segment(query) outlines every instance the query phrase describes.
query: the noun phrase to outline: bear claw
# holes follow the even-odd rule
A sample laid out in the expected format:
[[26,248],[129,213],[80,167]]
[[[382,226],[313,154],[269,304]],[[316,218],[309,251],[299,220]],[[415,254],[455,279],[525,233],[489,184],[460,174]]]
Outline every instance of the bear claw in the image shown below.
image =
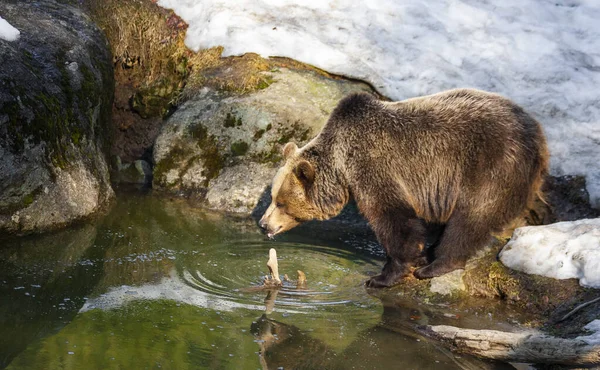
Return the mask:
[[388,280],[386,276],[380,274],[373,277],[365,281],[365,286],[369,288],[381,288],[388,287],[392,285]]

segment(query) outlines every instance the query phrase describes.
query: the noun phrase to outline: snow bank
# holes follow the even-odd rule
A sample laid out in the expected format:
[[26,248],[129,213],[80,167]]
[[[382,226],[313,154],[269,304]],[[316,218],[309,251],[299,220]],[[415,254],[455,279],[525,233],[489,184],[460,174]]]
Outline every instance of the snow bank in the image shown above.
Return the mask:
[[582,286],[600,288],[600,218],[595,219],[587,219],[571,222],[563,222],[542,226],[521,227],[515,230],[511,239],[503,249],[499,256],[501,261],[509,268],[529,273],[560,279],[577,278]]
[[19,38],[20,32],[14,27],[1,17],[0,18],[0,39],[2,39],[8,41],[15,41]]
[[395,101],[457,87],[474,87],[503,94],[523,106],[543,123],[552,153],[551,165],[553,175],[580,174],[587,176],[588,188],[594,204],[600,207],[600,88],[600,0],[511,0],[497,1],[459,0],[416,1],[376,0],[364,1],[342,0],[308,0],[300,2],[288,0],[158,0],[159,5],[172,9],[190,25],[185,43],[194,50],[220,45],[225,47],[224,55],[237,55],[252,51],[265,56],[287,56],[316,66],[331,72],[369,81],[381,92]]

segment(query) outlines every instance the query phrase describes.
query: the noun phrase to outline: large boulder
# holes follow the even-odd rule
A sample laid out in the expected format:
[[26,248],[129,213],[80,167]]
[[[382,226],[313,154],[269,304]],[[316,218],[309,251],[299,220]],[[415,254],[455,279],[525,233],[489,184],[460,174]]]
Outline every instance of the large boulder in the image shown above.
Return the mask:
[[111,132],[110,113],[114,90],[111,56],[103,34],[80,9],[51,0],[24,1],[20,0],[5,0],[0,3],[0,15],[20,31],[20,39],[10,42],[0,39],[0,161],[0,232],[19,233],[37,232],[56,228],[88,216],[103,208],[114,196],[110,183],[105,155],[109,146]]
[[167,120],[154,146],[154,173],[153,188],[166,191],[201,196],[208,208],[222,211],[249,214],[257,205],[275,173],[281,159],[281,148],[287,142],[294,141],[299,145],[305,144],[318,133],[341,98],[350,93],[362,91],[372,91],[367,84],[326,76],[313,71],[282,68],[262,73],[268,82],[253,92],[242,94],[231,94],[208,87],[203,88],[197,95],[186,102]]

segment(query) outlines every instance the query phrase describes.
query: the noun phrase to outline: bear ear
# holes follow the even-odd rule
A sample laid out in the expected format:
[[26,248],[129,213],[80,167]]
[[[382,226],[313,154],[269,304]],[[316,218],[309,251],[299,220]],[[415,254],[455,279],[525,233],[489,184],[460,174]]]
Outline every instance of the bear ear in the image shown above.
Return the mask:
[[292,142],[288,142],[284,147],[283,149],[283,153],[284,159],[287,159],[298,150],[298,148],[296,144]]
[[302,160],[295,166],[294,173],[304,186],[305,188],[309,188],[314,182],[315,176],[315,172],[314,168],[312,164],[306,160]]

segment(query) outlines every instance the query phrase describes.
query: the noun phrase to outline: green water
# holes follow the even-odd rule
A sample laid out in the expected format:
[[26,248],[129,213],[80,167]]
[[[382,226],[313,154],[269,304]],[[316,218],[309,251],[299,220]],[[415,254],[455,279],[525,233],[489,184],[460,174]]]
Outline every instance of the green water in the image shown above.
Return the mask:
[[[503,369],[502,364],[483,364],[474,359],[455,356],[433,344],[406,333],[405,324],[412,320],[429,320],[426,312],[410,303],[389,305],[368,294],[362,284],[368,275],[379,271],[383,262],[374,252],[372,239],[342,230],[336,234],[309,227],[270,242],[259,234],[253,221],[228,218],[204,212],[181,201],[157,198],[149,195],[124,193],[108,216],[100,220],[49,235],[0,240],[0,369],[259,369],[264,368],[305,369],[449,369],[479,365]],[[278,250],[280,273],[295,279],[297,270],[305,271],[308,282],[307,287],[298,289],[293,281],[277,292],[258,289],[265,274],[269,248]]]

